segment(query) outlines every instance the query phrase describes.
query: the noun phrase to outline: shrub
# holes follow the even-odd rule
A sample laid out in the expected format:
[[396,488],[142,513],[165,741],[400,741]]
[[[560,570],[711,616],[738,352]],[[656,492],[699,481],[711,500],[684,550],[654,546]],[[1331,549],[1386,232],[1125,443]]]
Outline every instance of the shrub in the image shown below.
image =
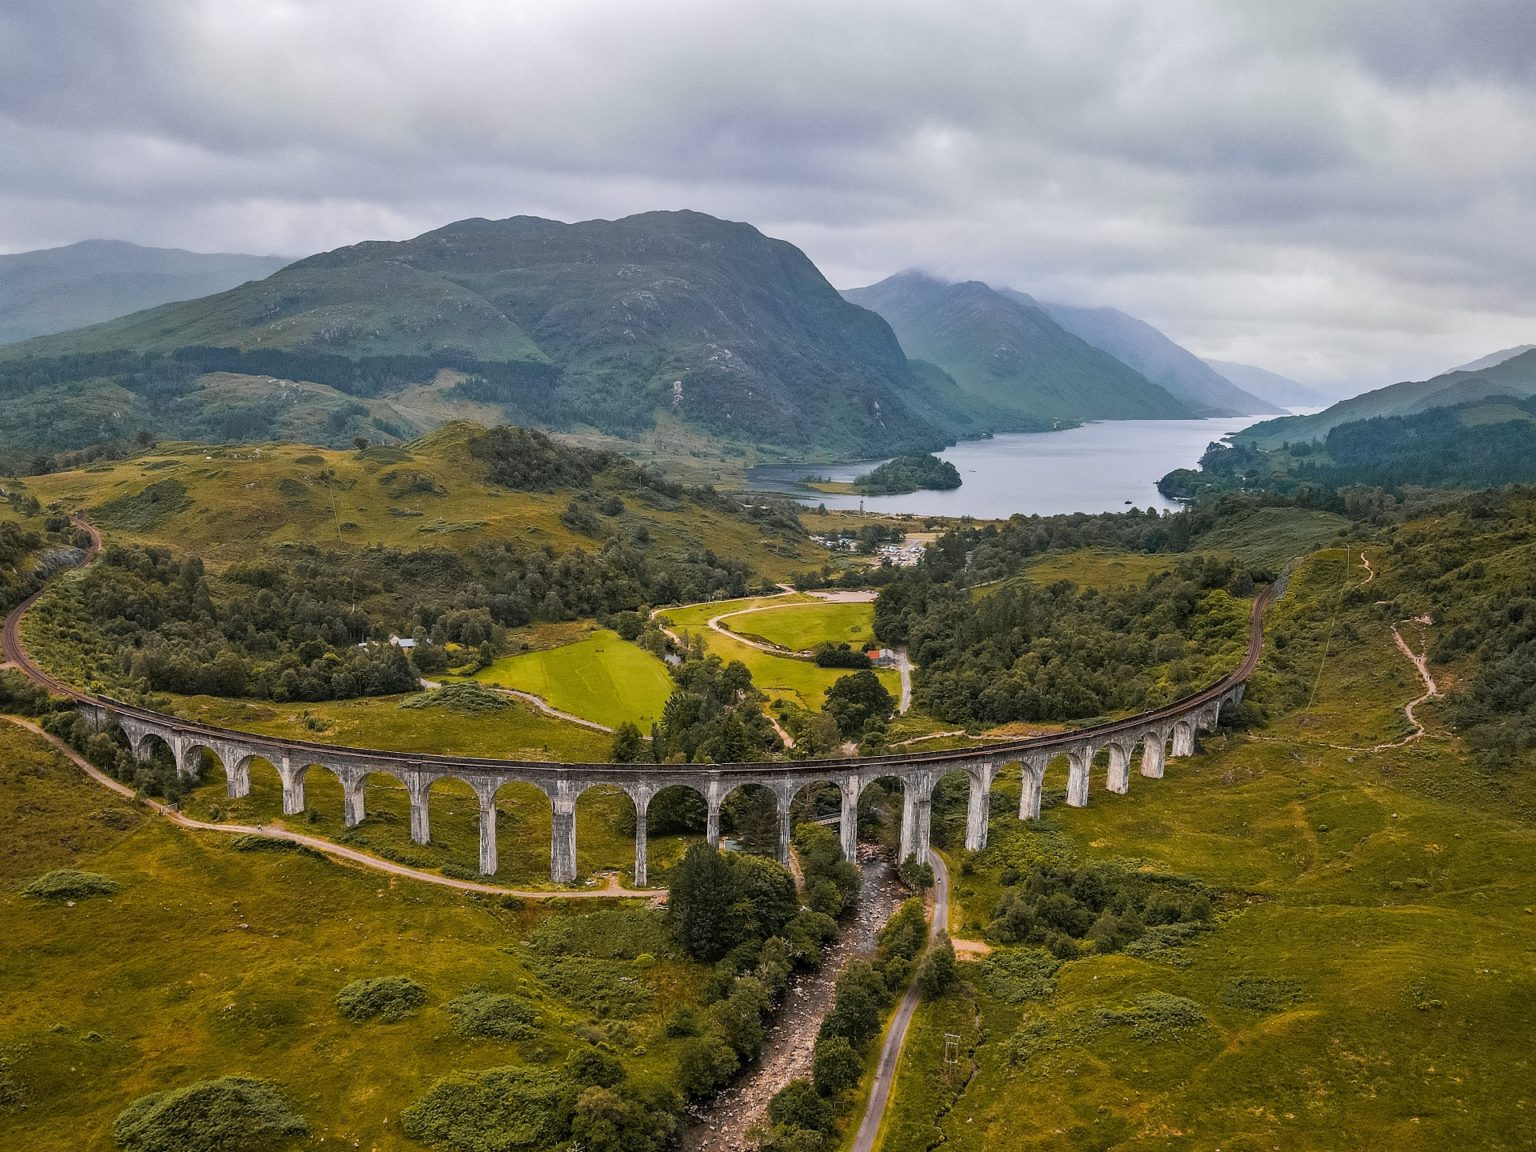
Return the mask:
[[511,995],[475,989],[448,1002],[442,1007],[452,1016],[455,1033],[463,1037],[516,1041],[530,1038],[535,1034],[534,1013],[528,1005],[518,998]]
[[304,844],[281,837],[256,834],[244,834],[235,837],[230,843],[231,850],[242,852],[269,853],[287,853],[300,854],[323,860],[328,859],[325,854]]
[[114,1123],[113,1133],[118,1147],[132,1152],[266,1152],[308,1132],[304,1118],[291,1109],[278,1087],[264,1080],[228,1077],[197,1082],[172,1091],[155,1093],[139,1098],[121,1112]]
[[834,1097],[853,1087],[859,1080],[862,1074],[862,1062],[845,1036],[821,1036],[816,1042],[813,1054],[813,1082],[817,1091],[825,1096]]
[[1043,950],[1028,948],[1022,949],[999,950],[984,958],[976,967],[977,975],[988,994],[1006,1003],[1017,1004],[1049,998],[1054,992],[1053,977],[1061,962]]
[[110,895],[118,890],[119,885],[115,880],[103,875],[69,869],[59,869],[47,873],[34,880],[23,889],[23,895],[34,898],[52,900],[81,900],[93,897]]
[[553,1147],[561,1142],[569,1125],[570,1095],[566,1078],[559,1072],[518,1067],[504,1067],[471,1072],[457,1071],[437,1081],[422,1099],[402,1110],[401,1123],[406,1135],[427,1145],[452,1149],[456,1152],[509,1152],[513,1149]]
[[442,708],[467,715],[481,715],[510,707],[509,701],[501,695],[475,681],[466,681],[447,685],[411,696],[401,702],[399,707],[406,709]]
[[580,1085],[612,1088],[625,1078],[625,1069],[617,1059],[595,1048],[583,1048],[572,1054],[565,1064],[571,1079]]
[[771,1099],[767,1107],[768,1118],[775,1127],[798,1128],[821,1132],[829,1132],[833,1123],[833,1112],[827,1103],[805,1079],[798,1078],[792,1080]]
[[917,982],[920,993],[926,999],[935,999],[941,996],[955,984],[957,978],[956,959],[952,943],[946,933],[935,943],[924,957],[918,971]]
[[1095,1022],[1101,1026],[1128,1026],[1136,1036],[1148,1040],[1154,1040],[1174,1037],[1205,1024],[1207,1020],[1198,1004],[1187,998],[1163,992],[1152,992],[1139,997],[1130,1005],[1101,1009],[1095,1014]]
[[733,1077],[741,1064],[735,1050],[718,1035],[706,1035],[688,1040],[681,1047],[678,1065],[678,1083],[682,1091],[691,1098],[703,1098],[716,1091]]
[[1221,1003],[1229,1008],[1260,1013],[1278,1012],[1305,999],[1306,995],[1300,983],[1293,979],[1244,975],[1229,980],[1221,995]]
[[424,1004],[426,999],[425,989],[412,979],[402,976],[358,979],[345,986],[337,996],[336,1005],[342,1016],[355,1023],[375,1019],[387,1022],[397,1022],[410,1016]]

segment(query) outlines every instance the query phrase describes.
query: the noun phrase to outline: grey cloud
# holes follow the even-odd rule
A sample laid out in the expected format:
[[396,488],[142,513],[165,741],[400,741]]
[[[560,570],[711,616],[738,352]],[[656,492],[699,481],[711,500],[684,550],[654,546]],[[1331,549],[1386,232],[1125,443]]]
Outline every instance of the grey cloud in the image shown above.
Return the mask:
[[804,246],[838,284],[864,283],[911,264],[1138,313],[1198,350],[1311,378],[1383,383],[1534,338],[1529,294],[1536,265],[1536,31],[1516,0],[1301,0],[1283,5],[1246,0],[1078,0],[1071,5],[779,0],[524,3],[259,0],[47,3],[17,0],[0,12],[0,248],[13,250],[101,235],[203,248],[304,252],[372,237],[404,237],[466,215],[540,214],[572,219],[684,205],[751,222]]

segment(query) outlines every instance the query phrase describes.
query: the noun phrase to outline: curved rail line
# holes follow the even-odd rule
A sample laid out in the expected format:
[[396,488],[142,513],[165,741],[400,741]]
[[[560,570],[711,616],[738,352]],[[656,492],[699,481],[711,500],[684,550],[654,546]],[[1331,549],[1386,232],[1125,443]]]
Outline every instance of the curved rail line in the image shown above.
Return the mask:
[[[151,736],[168,743],[182,771],[191,771],[189,757],[209,748],[223,761],[231,796],[242,796],[249,787],[249,765],[259,757],[276,765],[283,779],[285,815],[304,810],[303,776],[311,764],[331,770],[344,786],[348,826],[363,820],[366,778],[375,771],[396,777],[412,794],[412,837],[423,844],[429,835],[426,797],[434,781],[453,777],[469,784],[481,796],[481,872],[496,872],[495,795],[500,786],[517,779],[543,788],[553,805],[552,879],[563,883],[575,878],[575,800],[585,788],[602,783],[619,785],[635,801],[637,816],[635,884],[646,884],[645,809],[654,793],[675,785],[691,787],[707,798],[709,840],[718,843],[720,802],[734,789],[747,783],[763,784],[779,796],[781,858],[788,855],[790,802],[799,789],[814,781],[836,783],[843,791],[842,842],[851,859],[857,849],[853,815],[863,786],[881,777],[896,777],[905,786],[901,854],[924,856],[928,848],[928,817],[934,784],[949,771],[963,770],[972,778],[967,847],[985,847],[988,798],[996,767],[1016,761],[1024,768],[1020,817],[1038,816],[1042,776],[1051,759],[1065,753],[1071,760],[1067,802],[1075,807],[1087,804],[1091,761],[1099,749],[1110,748],[1109,789],[1122,793],[1129,785],[1129,757],[1140,742],[1143,776],[1162,776],[1166,742],[1172,737],[1174,757],[1192,752],[1197,729],[1215,726],[1222,705],[1238,699],[1262,652],[1264,612],[1276,589],[1273,585],[1254,600],[1245,657],[1233,671],[1177,702],[1133,716],[1068,731],[955,749],[890,753],[879,756],[717,764],[667,765],[531,761],[398,752],[260,735],[191,721],[77,689],[46,672],[32,660],[21,641],[20,623],[41,592],[22,602],[6,619],[1,643],[5,657],[37,684],[75,702],[102,724],[115,722],[126,731],[136,755],[149,755]],[[84,563],[95,560],[102,544],[93,526],[76,521],[92,538]]]

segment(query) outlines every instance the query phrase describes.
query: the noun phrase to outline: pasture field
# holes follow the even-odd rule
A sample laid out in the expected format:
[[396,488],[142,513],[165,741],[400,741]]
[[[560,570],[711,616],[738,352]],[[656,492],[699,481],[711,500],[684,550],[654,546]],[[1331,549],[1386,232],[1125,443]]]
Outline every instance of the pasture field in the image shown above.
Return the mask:
[[[822,707],[826,693],[837,679],[850,673],[847,669],[822,668],[810,661],[780,656],[763,651],[707,628],[682,630],[685,636],[702,636],[709,651],[726,661],[739,660],[752,672],[754,685],[771,700],[784,699],[805,709],[818,710]],[[899,695],[899,676],[892,670],[880,670],[876,673],[893,697]]]
[[658,718],[674,685],[663,661],[610,630],[601,629],[577,643],[501,658],[472,677],[482,683],[525,691],[540,696],[555,708],[612,727],[630,720],[646,731]]
[[401,706],[416,697],[398,696],[304,703],[276,703],[205,696],[169,697],[173,713],[226,727],[272,736],[406,752],[438,752],[450,755],[550,761],[585,761],[606,759],[611,740],[606,734],[553,717],[520,700],[507,698],[505,707],[469,715],[444,707],[410,708]]
[[[1434,724],[1424,739],[1387,748],[1410,731],[1400,708],[1423,689],[1391,639],[1389,610],[1341,594],[1361,583],[1358,551],[1339,548],[1309,558],[1271,613],[1266,656],[1249,694],[1259,707],[1298,692],[1298,706],[1267,727],[1205,737],[1196,757],[1170,761],[1164,780],[1132,776],[1129,795],[1107,794],[1097,766],[1089,808],[1067,809],[1060,765],[1046,775],[1046,810],[1037,826],[1016,821],[1017,772],[1005,769],[994,797],[989,848],[969,859],[959,850],[963,803],[940,822],[956,892],[951,921],[957,936],[984,937],[1003,889],[1004,870],[1040,861],[1119,861],[1134,869],[1191,878],[1220,892],[1213,930],[1141,949],[1086,956],[1063,965],[1042,989],[1011,981],[986,964],[962,964],[963,988],[919,1009],[895,1091],[884,1149],[903,1152],[942,1146],[958,1150],[1205,1148],[1512,1149],[1536,1146],[1536,1062],[1528,1042],[1536,1026],[1536,908],[1528,878],[1536,868],[1536,826],[1506,799],[1507,784],[1474,768],[1459,741]],[[959,1064],[943,1065],[944,1034],[959,1036]],[[1000,951],[1045,956],[1021,945],[1000,945]]]
[[[823,602],[799,593],[774,597],[744,598],[662,611],[663,622],[683,638],[701,637],[709,651],[726,661],[739,660],[752,672],[754,684],[772,701],[782,699],[806,709],[819,710],[831,685],[848,670],[820,668],[811,661],[781,656],[752,647],[738,639],[707,628],[707,620],[758,606],[773,609],[728,621],[745,632],[752,632],[760,618],[778,613],[782,607],[787,612],[827,613],[831,609],[851,607]],[[894,671],[881,670],[877,674],[893,696],[899,695],[899,677]],[[872,611],[871,605],[852,605]]]
[[726,619],[720,623],[734,632],[762,639],[793,651],[807,651],[822,643],[845,642],[856,648],[867,648],[874,644],[873,625],[874,603],[811,602],[772,608]]
[[1106,588],[1129,585],[1140,586],[1148,577],[1165,570],[1182,557],[1177,554],[1155,554],[1118,552],[1099,549],[1050,552],[1031,562],[1025,570],[1024,577],[1037,584],[1048,585],[1065,579],[1083,588]]
[[[632,903],[596,901],[571,909],[540,902],[501,902],[374,874],[296,851],[237,851],[233,837],[178,830],[91,783],[41,739],[0,722],[0,935],[0,982],[0,1144],[10,1152],[113,1147],[112,1121],[135,1098],[216,1076],[253,1076],[276,1080],[311,1128],[303,1147],[359,1147],[388,1152],[420,1151],[401,1131],[400,1112],[457,1069],[558,1067],[572,1051],[596,1044],[623,1062],[633,1083],[675,1083],[679,1041],[666,1035],[662,1022],[677,1006],[697,1003],[703,970],[677,958],[659,913]],[[353,979],[409,976],[425,987],[426,1005],[399,1022],[348,1022],[336,1010],[336,994]],[[532,1027],[522,1041],[464,1038],[443,1005],[475,989],[513,995],[532,1012]],[[20,888],[52,868],[81,868],[116,881],[116,893],[69,903],[22,896]]]

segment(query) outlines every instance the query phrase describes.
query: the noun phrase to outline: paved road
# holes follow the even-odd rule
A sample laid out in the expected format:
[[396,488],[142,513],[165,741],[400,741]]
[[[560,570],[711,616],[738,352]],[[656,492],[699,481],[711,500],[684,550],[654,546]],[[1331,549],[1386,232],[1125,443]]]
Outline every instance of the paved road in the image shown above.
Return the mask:
[[[864,1114],[850,1148],[850,1152],[874,1152],[908,1030],[919,999],[915,971],[913,978],[902,998],[885,1038]],[[930,850],[929,856],[934,872],[934,905],[929,937],[930,943],[948,930],[949,910],[949,880],[943,860],[937,853]]]

